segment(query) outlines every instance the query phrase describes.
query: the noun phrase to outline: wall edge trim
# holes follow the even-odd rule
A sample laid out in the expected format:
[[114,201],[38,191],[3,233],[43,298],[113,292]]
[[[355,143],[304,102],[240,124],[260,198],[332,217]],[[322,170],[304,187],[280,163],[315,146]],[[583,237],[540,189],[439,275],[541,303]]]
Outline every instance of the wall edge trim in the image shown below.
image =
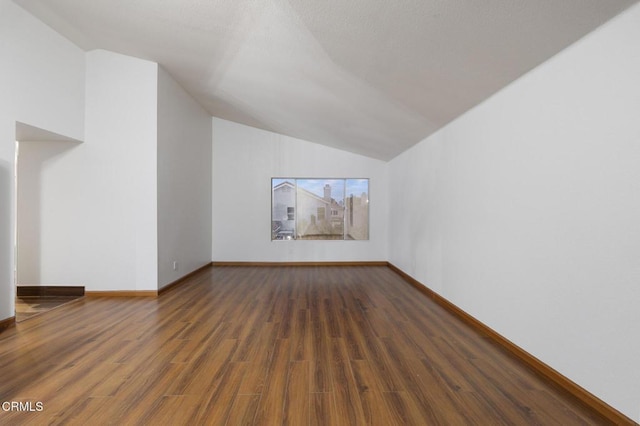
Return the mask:
[[387,266],[402,278],[410,285],[458,318],[477,332],[488,338],[521,361],[537,373],[549,380],[606,418],[619,425],[639,425],[637,423],[619,411],[557,371],[495,331],[451,302],[412,277],[388,261]]
[[0,333],[16,324],[16,320],[15,316],[13,316],[2,320],[0,320]]
[[210,263],[215,267],[240,266],[257,266],[261,267],[282,266],[316,266],[320,267],[327,266],[388,266],[388,261],[319,261],[283,262],[264,262],[260,261],[256,262],[252,261],[214,261]]
[[154,298],[158,296],[158,290],[132,290],[134,291],[126,290],[118,290],[116,291],[86,291],[84,296],[89,297],[154,297]]

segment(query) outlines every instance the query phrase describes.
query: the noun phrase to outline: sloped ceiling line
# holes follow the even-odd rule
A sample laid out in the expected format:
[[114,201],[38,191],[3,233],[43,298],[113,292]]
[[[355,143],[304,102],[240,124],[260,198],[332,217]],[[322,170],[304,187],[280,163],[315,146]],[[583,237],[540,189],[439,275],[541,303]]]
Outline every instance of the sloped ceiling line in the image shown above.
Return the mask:
[[426,137],[633,4],[639,0],[565,0],[561,1],[499,0],[472,2],[465,0],[411,0],[400,2],[381,0],[331,0],[320,2],[297,0],[191,0],[187,1],[125,0],[13,0],[84,50],[104,49],[157,62],[214,116],[387,161]]

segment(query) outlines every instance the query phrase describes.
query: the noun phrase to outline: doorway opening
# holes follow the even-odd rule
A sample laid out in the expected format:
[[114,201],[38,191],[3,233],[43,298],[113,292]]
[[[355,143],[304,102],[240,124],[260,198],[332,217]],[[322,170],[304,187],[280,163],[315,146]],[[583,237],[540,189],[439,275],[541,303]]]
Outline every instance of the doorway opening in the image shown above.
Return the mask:
[[84,294],[84,287],[71,285],[66,280],[64,270],[58,264],[63,255],[65,241],[64,230],[69,225],[69,218],[65,218],[64,200],[69,196],[69,183],[68,168],[65,168],[65,158],[80,141],[22,123],[16,123],[15,169],[15,198],[14,273],[16,289],[15,310],[17,323],[81,298]]

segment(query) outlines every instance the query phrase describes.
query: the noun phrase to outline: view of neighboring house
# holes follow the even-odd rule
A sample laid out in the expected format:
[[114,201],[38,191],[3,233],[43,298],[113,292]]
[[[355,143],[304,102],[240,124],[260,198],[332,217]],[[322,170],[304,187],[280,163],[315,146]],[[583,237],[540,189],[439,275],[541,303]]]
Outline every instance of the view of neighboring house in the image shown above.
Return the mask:
[[296,196],[295,185],[288,181],[284,181],[273,186],[272,191],[272,239],[295,239],[295,216]]
[[297,187],[297,236],[301,239],[344,239],[344,200],[336,201],[332,196],[332,186],[327,182],[323,187],[323,195],[322,197],[300,186]]
[[[272,240],[309,239],[346,239],[357,240],[369,238],[368,210],[368,179],[272,179]],[[350,189],[352,193],[345,199],[345,189]],[[362,194],[357,197],[353,192]]]

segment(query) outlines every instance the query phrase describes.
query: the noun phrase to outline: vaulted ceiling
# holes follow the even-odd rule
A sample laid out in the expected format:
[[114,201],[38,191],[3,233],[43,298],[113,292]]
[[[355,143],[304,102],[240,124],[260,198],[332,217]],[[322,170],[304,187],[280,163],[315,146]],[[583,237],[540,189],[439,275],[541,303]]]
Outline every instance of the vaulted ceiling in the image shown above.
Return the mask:
[[18,0],[14,1],[83,49],[104,49],[158,62],[214,116],[384,160],[393,158],[636,2],[632,0],[401,0]]

